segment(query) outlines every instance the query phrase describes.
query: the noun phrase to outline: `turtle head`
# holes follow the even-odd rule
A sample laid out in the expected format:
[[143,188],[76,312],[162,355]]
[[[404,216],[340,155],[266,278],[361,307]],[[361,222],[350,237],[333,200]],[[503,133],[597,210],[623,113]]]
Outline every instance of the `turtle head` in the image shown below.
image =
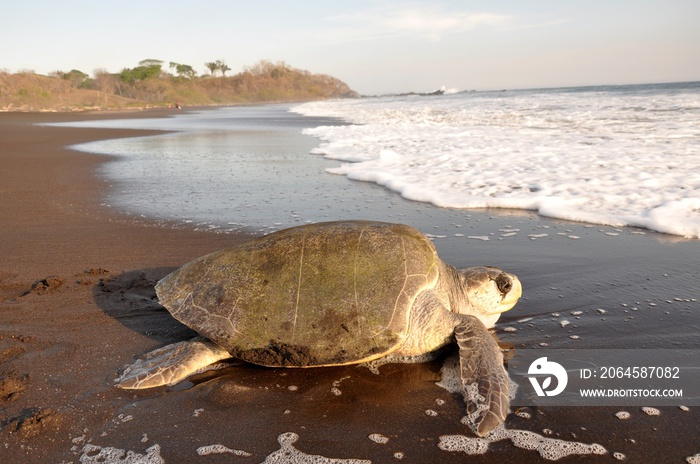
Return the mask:
[[472,315],[478,318],[488,327],[492,327],[499,318],[501,313],[509,310],[514,306],[522,294],[522,285],[517,277],[498,268],[490,266],[481,266],[457,270],[462,288],[462,304],[457,305],[458,312]]

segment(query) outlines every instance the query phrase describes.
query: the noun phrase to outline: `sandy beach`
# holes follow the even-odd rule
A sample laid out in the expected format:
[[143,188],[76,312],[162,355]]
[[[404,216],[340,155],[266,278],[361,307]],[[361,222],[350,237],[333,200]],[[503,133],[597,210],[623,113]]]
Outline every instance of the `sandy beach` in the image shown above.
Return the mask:
[[[35,123],[121,117],[125,114],[0,113],[0,456],[0,462],[47,463],[94,462],[110,453],[113,463],[129,450],[137,462],[217,463],[304,462],[300,454],[386,463],[547,462],[537,451],[521,449],[508,440],[491,443],[486,454],[474,455],[440,449],[441,437],[460,435],[474,437],[459,421],[464,414],[462,398],[436,386],[443,360],[419,365],[386,365],[379,376],[359,367],[292,370],[234,366],[201,375],[174,388],[130,393],[113,387],[116,371],[148,350],[194,335],[156,303],[154,284],[167,273],[194,258],[248,239],[251,234],[203,232],[127,215],[103,205],[110,185],[95,172],[109,157],[73,151],[66,146],[96,140],[145,135],[143,131],[47,127]],[[426,215],[410,220],[425,232],[428,227],[492,240],[464,239],[470,260],[465,260],[453,241],[435,242],[441,257],[453,265],[496,264],[519,275],[526,291],[520,304],[500,319],[497,332],[502,344],[518,348],[536,348],[543,342],[554,348],[699,348],[700,242],[631,228],[615,228],[548,220],[526,212],[483,211],[474,213],[457,228]],[[602,445],[608,454],[566,457],[562,462],[616,462],[613,453],[623,454],[627,462],[681,462],[700,452],[698,408],[665,407],[652,417],[637,407],[525,408],[509,416],[505,426],[563,440]],[[373,185],[408,211],[434,207],[415,205]],[[129,117],[164,117],[177,110],[130,112]],[[623,409],[631,413],[626,421],[614,415]],[[564,326],[555,314],[564,314],[571,323]],[[503,237],[515,228],[521,233]],[[286,452],[288,461],[275,457]]]

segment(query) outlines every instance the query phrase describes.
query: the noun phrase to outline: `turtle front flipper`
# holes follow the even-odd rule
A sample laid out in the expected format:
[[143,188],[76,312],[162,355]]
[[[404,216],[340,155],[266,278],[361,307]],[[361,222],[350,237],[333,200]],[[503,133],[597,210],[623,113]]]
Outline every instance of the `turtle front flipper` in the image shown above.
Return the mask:
[[466,402],[468,424],[477,435],[485,436],[504,421],[509,411],[509,389],[510,383],[508,375],[503,365],[503,361],[500,349],[494,338],[479,320],[471,316],[466,316],[460,324],[455,327],[455,336],[460,349],[460,363],[463,394]]
[[193,374],[220,360],[232,357],[228,352],[209,340],[202,337],[196,337],[190,340],[171,344],[148,353],[132,364],[126,367],[122,373],[116,380],[117,386],[124,389],[143,389],[166,385],[173,385]]

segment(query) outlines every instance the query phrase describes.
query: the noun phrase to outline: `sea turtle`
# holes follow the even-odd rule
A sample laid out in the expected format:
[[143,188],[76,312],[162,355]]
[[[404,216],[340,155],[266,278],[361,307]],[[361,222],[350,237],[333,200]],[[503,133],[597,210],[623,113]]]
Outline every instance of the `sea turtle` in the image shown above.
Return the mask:
[[125,369],[117,381],[119,388],[138,389],[174,384],[208,365],[232,357],[262,366],[281,367],[337,366],[361,363],[383,358],[390,362],[419,362],[456,340],[460,349],[461,378],[471,427],[479,435],[487,434],[504,420],[509,408],[509,382],[499,347],[489,332],[501,314],[514,306],[522,291],[518,277],[491,266],[456,269],[441,260],[429,238],[407,225],[362,221],[349,221],[311,224],[278,231],[237,246],[196,259],[160,280],[155,288],[160,302],[175,318],[201,334],[192,340],[175,343],[148,353]]

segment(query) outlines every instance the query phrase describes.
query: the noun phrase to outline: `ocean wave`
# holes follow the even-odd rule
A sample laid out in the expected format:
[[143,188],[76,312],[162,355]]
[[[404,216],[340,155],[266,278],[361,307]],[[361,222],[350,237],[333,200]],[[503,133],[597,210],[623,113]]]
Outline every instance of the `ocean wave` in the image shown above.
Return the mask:
[[534,210],[545,216],[569,220],[617,226],[631,225],[691,238],[700,238],[700,92],[696,85],[683,89],[658,87],[590,91],[539,91],[458,93],[425,98],[399,97],[313,102],[295,107],[291,110],[304,115],[338,117],[350,122],[348,126],[323,126],[303,131],[323,141],[313,152],[344,163],[327,171],[356,180],[374,182],[400,193],[405,198],[450,208],[512,208]]

